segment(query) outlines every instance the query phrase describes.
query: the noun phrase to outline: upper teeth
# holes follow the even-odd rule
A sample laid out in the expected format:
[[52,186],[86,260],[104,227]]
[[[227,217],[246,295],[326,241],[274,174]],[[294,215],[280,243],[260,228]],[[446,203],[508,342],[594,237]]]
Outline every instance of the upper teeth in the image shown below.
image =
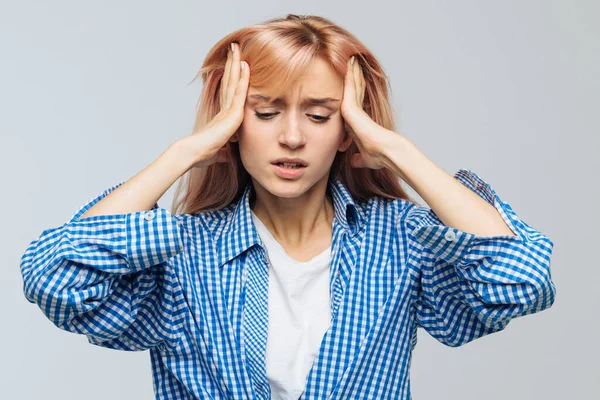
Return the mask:
[[301,164],[297,163],[292,163],[282,162],[284,163],[279,163],[284,165],[287,166],[301,166]]

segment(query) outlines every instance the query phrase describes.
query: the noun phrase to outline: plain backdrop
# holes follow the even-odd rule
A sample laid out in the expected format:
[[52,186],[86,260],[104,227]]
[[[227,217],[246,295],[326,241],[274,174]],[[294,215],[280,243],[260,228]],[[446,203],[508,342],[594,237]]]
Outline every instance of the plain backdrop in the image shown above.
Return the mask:
[[[149,352],[122,352],[93,346],[82,336],[59,330],[24,298],[19,262],[28,244],[44,230],[65,223],[82,204],[105,189],[136,174],[156,158],[175,140],[191,133],[201,82],[190,84],[212,44],[233,30],[289,13],[323,15],[351,31],[375,53],[389,76],[398,130],[449,173],[468,167],[485,179],[522,219],[551,238],[555,244],[550,270],[558,292],[552,309],[514,320],[503,332],[490,335],[458,348],[447,348],[420,329],[411,369],[413,399],[600,399],[599,334],[598,190],[600,27],[598,2],[578,0],[444,1],[293,2],[267,1],[234,2],[113,0],[99,2],[22,0],[0,4],[0,135],[3,227],[0,240],[3,257],[0,292],[1,318],[0,397],[4,399],[153,399]],[[170,209],[173,186],[159,202]]]

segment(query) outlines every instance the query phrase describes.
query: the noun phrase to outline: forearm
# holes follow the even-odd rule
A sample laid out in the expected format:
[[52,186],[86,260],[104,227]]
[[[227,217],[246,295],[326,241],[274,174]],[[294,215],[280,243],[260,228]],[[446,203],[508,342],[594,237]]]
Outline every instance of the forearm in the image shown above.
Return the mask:
[[186,150],[185,144],[180,140],[173,144],[148,166],[106,196],[83,214],[79,219],[100,215],[108,215],[129,213],[151,209],[177,179],[183,175],[193,164],[191,156]]
[[506,224],[494,206],[487,202],[457,180],[423,154],[412,142],[403,136],[399,135],[392,137],[382,153],[384,165],[399,176],[416,191],[436,214],[445,225],[480,236],[515,235]]

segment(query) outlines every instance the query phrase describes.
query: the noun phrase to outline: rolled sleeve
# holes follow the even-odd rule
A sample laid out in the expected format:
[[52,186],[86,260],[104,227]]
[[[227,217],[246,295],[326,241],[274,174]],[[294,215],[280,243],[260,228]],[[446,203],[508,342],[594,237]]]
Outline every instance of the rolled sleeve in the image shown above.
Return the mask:
[[21,259],[21,270],[25,297],[31,303],[36,303],[47,317],[59,328],[75,333],[85,334],[92,344],[124,350],[143,350],[154,346],[163,341],[174,340],[177,330],[172,321],[172,307],[181,291],[168,260],[183,251],[183,231],[179,218],[157,204],[150,210],[121,214],[92,216],[79,220],[79,216],[123,183],[121,182],[88,201],[63,225],[43,231],[38,238],[30,243]]
[[418,206],[413,209],[409,218],[414,221],[414,227],[411,233],[421,244],[431,250],[435,256],[453,264],[464,264],[466,256],[473,247],[493,241],[500,243],[521,243],[544,240],[552,247],[552,243],[547,237],[520,219],[509,204],[501,199],[491,185],[485,181],[473,171],[466,169],[459,169],[453,177],[488,203],[495,207],[504,221],[516,236],[510,235],[478,236],[452,227],[446,226],[431,208]]
[[[119,272],[123,273],[139,271],[167,260],[183,250],[180,223],[177,217],[155,203],[150,210],[122,214],[104,215],[97,215],[79,220],[78,218],[99,201],[125,182],[120,182],[87,202],[71,217],[68,223],[64,225],[64,233],[72,243],[77,243],[77,250],[74,256],[78,262],[90,262],[103,269],[117,268],[111,272]],[[93,259],[98,256],[97,250],[101,247],[109,252],[104,252],[104,258]],[[88,254],[93,255],[91,260],[85,260]],[[125,265],[118,261],[125,261]]]
[[550,267],[553,242],[545,235],[522,220],[508,203],[502,200],[491,186],[471,170],[461,169],[453,176],[460,182],[490,204],[493,205],[516,236],[510,235],[480,236],[445,225],[431,208],[415,205],[408,211],[406,218],[406,228],[412,251],[419,253],[421,276],[421,288],[417,311],[418,323],[432,332],[435,337],[451,345],[459,345],[491,332],[503,329],[511,319],[540,311],[551,306],[554,301],[556,289],[551,277]]

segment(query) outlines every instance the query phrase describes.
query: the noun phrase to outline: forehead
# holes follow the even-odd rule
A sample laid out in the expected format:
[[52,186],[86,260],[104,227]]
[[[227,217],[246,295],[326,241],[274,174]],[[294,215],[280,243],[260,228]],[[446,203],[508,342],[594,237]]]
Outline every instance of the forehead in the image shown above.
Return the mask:
[[[326,61],[320,58],[316,58],[309,65],[306,70],[288,89],[281,102],[285,102],[286,99],[291,100],[296,97],[300,99],[319,98],[319,99],[328,98],[333,98],[340,99],[343,93],[343,89],[344,81]],[[270,97],[274,88],[265,87],[260,89],[249,85],[247,94],[250,99],[257,101],[265,101],[265,97]]]

